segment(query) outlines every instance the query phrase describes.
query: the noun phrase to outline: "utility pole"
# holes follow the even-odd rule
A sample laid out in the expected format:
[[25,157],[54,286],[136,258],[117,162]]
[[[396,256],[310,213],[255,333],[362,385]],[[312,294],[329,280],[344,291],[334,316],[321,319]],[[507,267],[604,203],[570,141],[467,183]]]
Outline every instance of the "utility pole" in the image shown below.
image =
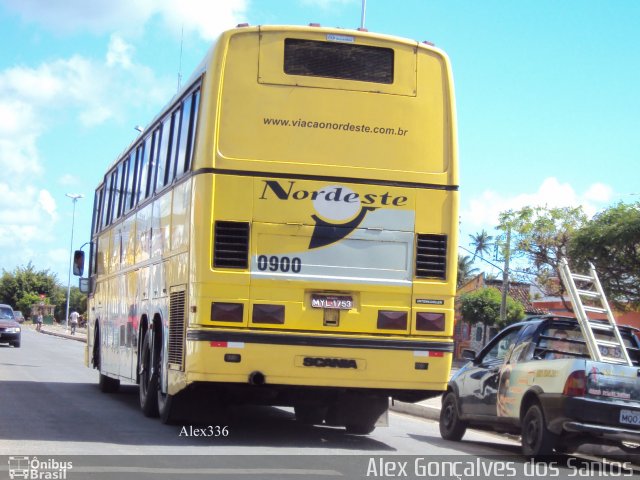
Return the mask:
[[506,237],[506,241],[504,253],[504,266],[503,273],[502,294],[500,312],[500,321],[503,326],[506,323],[507,309],[506,305],[509,288],[509,270],[510,254],[511,232],[511,227],[507,225]]
[[360,29],[363,30],[365,29],[366,8],[366,0],[362,0],[361,20]]

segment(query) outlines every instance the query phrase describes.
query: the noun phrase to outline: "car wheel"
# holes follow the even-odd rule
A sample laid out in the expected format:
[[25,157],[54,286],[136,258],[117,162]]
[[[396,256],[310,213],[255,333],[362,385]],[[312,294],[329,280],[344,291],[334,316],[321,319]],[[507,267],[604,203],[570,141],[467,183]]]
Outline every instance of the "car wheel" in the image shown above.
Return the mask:
[[149,329],[147,330],[144,337],[141,354],[139,373],[140,371],[139,386],[139,392],[140,406],[145,416],[150,417],[158,417],[159,413],[158,406],[158,369],[155,364],[152,372],[153,353],[152,344],[152,335]]
[[21,344],[21,342],[19,339],[18,341],[14,341],[12,344],[13,347],[16,348],[20,348]]
[[627,453],[632,454],[639,454],[640,452],[640,444],[627,442],[623,442],[620,444],[620,448]]
[[454,392],[448,392],[443,400],[439,423],[439,428],[441,436],[444,440],[460,441],[464,435],[468,424],[460,419],[458,412],[457,398]]
[[558,441],[558,436],[547,429],[542,409],[539,404],[533,404],[526,411],[522,424],[521,441],[523,454],[531,457],[547,456],[552,454]]

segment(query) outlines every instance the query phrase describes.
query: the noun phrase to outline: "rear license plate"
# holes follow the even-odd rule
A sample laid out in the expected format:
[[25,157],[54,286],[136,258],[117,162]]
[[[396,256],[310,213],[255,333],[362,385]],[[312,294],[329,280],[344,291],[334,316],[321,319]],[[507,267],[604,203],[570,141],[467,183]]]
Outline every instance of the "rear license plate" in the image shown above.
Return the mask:
[[624,409],[620,411],[620,423],[625,424],[631,425],[640,426],[640,412],[636,411],[626,410]]
[[316,308],[331,309],[348,310],[353,308],[353,300],[351,296],[323,295],[313,294],[311,300],[311,307]]

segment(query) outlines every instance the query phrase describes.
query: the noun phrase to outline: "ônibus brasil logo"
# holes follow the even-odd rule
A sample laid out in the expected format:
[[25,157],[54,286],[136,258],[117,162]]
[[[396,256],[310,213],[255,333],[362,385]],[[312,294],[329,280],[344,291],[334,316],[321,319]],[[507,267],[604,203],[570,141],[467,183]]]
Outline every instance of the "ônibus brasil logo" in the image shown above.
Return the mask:
[[74,468],[72,461],[60,461],[50,458],[43,460],[37,457],[19,456],[10,456],[8,460],[9,466],[9,476],[11,480],[17,479],[60,480],[66,480],[68,471]]
[[355,192],[348,187],[339,185],[332,185],[316,190],[309,190],[301,188],[296,188],[296,181],[281,182],[273,180],[265,180],[264,188],[259,199],[265,200],[273,196],[282,201],[311,201],[317,213],[310,215],[315,225],[308,249],[318,248],[332,244],[346,237],[361,224],[368,213],[382,207],[400,207],[406,204],[408,198],[404,196],[394,196],[387,192],[383,194],[371,193],[360,194]]

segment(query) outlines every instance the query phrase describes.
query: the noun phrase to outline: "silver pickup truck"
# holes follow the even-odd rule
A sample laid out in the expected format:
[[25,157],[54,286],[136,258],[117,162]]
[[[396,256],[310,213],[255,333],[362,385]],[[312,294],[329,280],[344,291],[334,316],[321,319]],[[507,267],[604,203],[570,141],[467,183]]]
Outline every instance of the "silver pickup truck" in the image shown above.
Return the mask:
[[[619,346],[600,353],[610,359],[621,358],[620,364],[592,361],[576,318],[543,316],[509,326],[502,331],[477,355],[470,351],[464,351],[470,362],[452,377],[443,398],[440,420],[441,437],[448,440],[461,440],[468,427],[521,434],[523,454],[533,456],[541,456],[569,450],[583,443],[612,444],[635,453],[640,453],[640,343],[638,330],[630,327],[618,327],[631,363],[625,366]],[[605,344],[612,334],[604,329],[596,335]]]

